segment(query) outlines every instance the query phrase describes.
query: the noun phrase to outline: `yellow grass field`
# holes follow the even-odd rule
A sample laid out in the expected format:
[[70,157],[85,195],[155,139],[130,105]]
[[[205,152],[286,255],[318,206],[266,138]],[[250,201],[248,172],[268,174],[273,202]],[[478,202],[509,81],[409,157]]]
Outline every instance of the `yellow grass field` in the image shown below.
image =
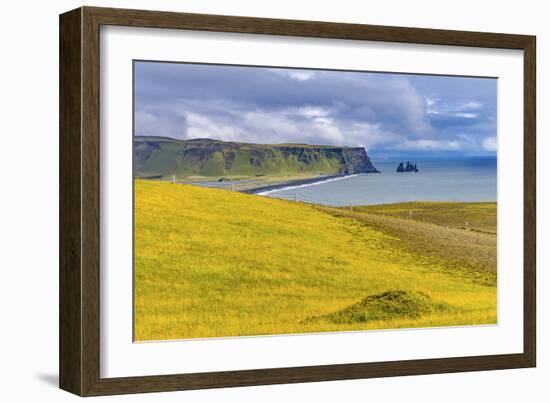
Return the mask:
[[[323,207],[221,190],[140,180],[135,181],[135,341],[215,337],[458,325],[491,324],[496,323],[496,235],[490,231],[478,232],[436,222],[361,208],[356,211]],[[474,206],[470,214],[472,223],[479,212]],[[484,229],[490,228],[486,214],[482,214]]]

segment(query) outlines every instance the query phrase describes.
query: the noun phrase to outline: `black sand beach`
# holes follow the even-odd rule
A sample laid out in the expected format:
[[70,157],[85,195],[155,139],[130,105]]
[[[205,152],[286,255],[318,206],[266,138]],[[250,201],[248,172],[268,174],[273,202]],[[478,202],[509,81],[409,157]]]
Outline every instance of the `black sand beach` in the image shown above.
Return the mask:
[[337,175],[332,175],[322,176],[311,178],[306,179],[294,180],[286,182],[263,186],[251,189],[242,190],[241,193],[252,194],[256,194],[280,189],[288,187],[298,186],[310,184],[317,183],[336,178],[344,177],[350,175],[342,174]]

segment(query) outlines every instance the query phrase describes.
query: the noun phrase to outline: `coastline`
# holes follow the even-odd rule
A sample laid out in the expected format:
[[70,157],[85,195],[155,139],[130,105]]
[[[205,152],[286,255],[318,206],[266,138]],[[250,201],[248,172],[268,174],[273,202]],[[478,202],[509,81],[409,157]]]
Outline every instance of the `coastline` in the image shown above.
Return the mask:
[[284,189],[289,189],[303,186],[307,186],[325,182],[330,180],[334,180],[339,179],[355,176],[359,174],[353,174],[349,175],[345,174],[340,174],[338,175],[331,175],[306,179],[293,180],[291,181],[275,184],[257,187],[258,188],[249,189],[240,191],[241,193],[250,194],[264,195],[272,192]]

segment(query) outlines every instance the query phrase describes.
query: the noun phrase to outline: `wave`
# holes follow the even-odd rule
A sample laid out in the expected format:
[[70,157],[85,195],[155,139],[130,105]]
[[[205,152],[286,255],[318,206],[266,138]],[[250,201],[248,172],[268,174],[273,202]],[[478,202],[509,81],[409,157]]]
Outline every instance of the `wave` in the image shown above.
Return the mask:
[[351,174],[353,175],[338,176],[340,177],[325,179],[321,179],[318,181],[305,184],[293,185],[286,186],[257,193],[257,195],[264,196],[277,192],[307,187],[316,186],[325,183],[342,180],[347,179],[361,175],[359,174]]

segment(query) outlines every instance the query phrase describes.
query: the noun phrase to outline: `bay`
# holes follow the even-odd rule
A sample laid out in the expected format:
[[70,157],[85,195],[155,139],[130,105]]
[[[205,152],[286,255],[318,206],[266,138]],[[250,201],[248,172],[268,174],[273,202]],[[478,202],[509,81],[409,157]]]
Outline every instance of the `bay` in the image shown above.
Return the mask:
[[430,159],[410,160],[417,165],[419,172],[395,172],[399,162],[407,162],[400,160],[392,160],[372,161],[381,174],[361,174],[312,184],[286,188],[267,192],[264,196],[335,206],[356,205],[367,205],[415,201],[447,201],[458,202],[497,201],[497,161],[496,157],[466,157],[451,159]]

